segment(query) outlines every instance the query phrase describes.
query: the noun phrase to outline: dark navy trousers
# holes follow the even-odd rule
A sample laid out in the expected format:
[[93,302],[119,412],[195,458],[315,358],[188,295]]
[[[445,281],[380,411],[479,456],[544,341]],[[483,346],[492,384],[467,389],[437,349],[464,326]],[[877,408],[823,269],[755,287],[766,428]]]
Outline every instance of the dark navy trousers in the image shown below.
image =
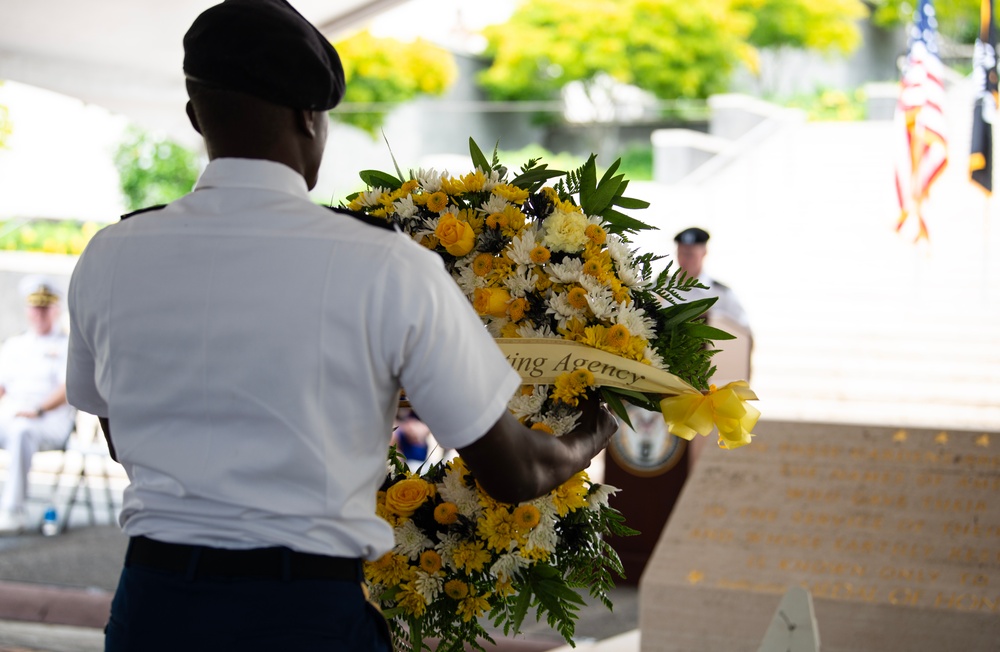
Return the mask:
[[194,571],[178,573],[131,565],[123,569],[106,631],[105,652],[342,652],[392,652],[386,625],[380,613],[365,600],[360,583],[352,581],[297,579],[264,579],[199,577]]

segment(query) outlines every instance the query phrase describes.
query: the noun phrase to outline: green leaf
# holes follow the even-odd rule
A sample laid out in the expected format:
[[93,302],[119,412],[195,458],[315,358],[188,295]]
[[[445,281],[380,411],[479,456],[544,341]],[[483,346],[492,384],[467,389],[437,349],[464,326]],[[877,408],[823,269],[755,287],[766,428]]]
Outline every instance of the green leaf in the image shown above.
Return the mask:
[[631,428],[634,429],[631,422],[624,405],[619,397],[607,388],[601,387],[601,393],[603,398],[612,412]]
[[614,199],[613,204],[624,209],[644,209],[649,207],[650,203],[647,201],[634,198],[624,197]]
[[659,411],[658,403],[640,392],[614,387],[605,387],[603,389],[614,394],[628,398],[630,402],[639,407],[653,411]]
[[617,171],[621,164],[621,158],[619,158],[611,165],[602,177],[598,185],[599,187],[604,185],[612,176]]
[[586,214],[598,214],[594,211],[589,210],[593,196],[596,191],[597,186],[596,179],[596,155],[591,154],[586,163],[580,168],[580,187],[579,191],[580,205]]
[[510,183],[515,186],[522,188],[526,188],[531,185],[540,181],[544,182],[549,179],[563,176],[566,172],[559,170],[548,170],[546,165],[542,165],[529,170],[516,177]]
[[718,301],[716,296],[681,304],[665,309],[662,313],[666,319],[664,327],[669,328],[694,319],[703,314],[713,305]]
[[714,341],[719,340],[730,340],[735,339],[735,336],[725,331],[705,324],[691,323],[686,323],[679,326],[689,335]]
[[396,190],[403,184],[400,180],[390,175],[378,170],[364,170],[359,173],[360,178],[369,188],[382,187],[392,190]]
[[585,213],[599,215],[609,208],[614,197],[618,194],[618,190],[624,180],[624,175],[618,175],[607,181],[602,181],[597,187],[590,200],[590,208],[584,207]]
[[504,633],[508,634],[512,629],[515,634],[519,632],[531,602],[532,592],[532,588],[527,584],[525,584],[514,602],[510,617],[504,628]]
[[657,228],[609,208],[598,214],[604,218],[611,227],[609,231],[613,233],[633,233],[645,230],[655,230]]
[[470,153],[474,166],[479,167],[484,174],[488,174],[492,168],[489,161],[472,138],[470,136],[469,141]]
[[390,156],[392,161],[401,185],[406,181],[403,175],[397,162],[388,140],[383,129],[382,134],[384,139],[388,150],[389,148]]

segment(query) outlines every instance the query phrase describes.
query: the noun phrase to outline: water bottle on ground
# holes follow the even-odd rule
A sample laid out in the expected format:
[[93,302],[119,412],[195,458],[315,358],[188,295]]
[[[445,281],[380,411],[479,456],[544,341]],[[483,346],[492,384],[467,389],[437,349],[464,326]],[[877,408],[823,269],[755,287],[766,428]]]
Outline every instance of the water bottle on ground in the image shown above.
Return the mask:
[[53,536],[58,534],[58,517],[57,512],[54,506],[50,506],[45,510],[41,531],[44,536]]

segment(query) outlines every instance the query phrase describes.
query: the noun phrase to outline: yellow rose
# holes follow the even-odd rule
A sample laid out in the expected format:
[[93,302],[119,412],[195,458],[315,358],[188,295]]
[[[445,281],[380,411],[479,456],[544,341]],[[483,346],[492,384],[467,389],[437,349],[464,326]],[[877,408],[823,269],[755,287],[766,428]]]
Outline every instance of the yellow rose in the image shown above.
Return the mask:
[[449,254],[457,257],[466,255],[472,250],[475,244],[475,233],[470,225],[457,219],[451,213],[442,216],[434,233]]
[[473,305],[478,314],[483,315],[488,315],[499,318],[506,317],[507,307],[511,300],[510,294],[506,289],[500,288],[476,288],[474,295]]
[[411,516],[433,493],[433,485],[419,478],[409,478],[392,485],[386,492],[385,501],[386,507],[392,512],[405,517]]

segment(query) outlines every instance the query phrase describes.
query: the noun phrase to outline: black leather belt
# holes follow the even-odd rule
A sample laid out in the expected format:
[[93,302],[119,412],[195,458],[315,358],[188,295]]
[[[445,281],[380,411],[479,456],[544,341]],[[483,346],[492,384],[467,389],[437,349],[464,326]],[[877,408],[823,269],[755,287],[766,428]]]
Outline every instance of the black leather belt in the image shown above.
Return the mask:
[[359,582],[363,580],[362,561],[355,558],[336,557],[298,552],[282,547],[261,548],[241,550],[223,549],[203,546],[167,543],[140,536],[131,538],[125,560],[125,567],[134,566],[200,577],[300,580],[335,580]]

